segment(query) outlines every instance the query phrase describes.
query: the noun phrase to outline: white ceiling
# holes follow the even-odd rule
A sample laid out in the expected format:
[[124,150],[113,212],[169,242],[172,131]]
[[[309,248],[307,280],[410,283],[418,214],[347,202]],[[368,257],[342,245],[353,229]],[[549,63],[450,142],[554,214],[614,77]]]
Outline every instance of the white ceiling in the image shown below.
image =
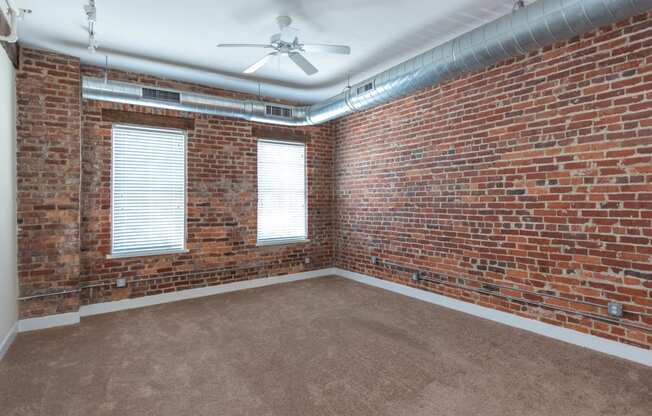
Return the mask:
[[[97,30],[100,49],[96,55],[87,50],[87,24],[83,7],[88,0],[12,0],[16,6],[34,10],[20,23],[20,41],[25,44],[53,50],[80,57],[84,63],[104,65],[104,55],[109,55],[109,67],[161,76],[245,92],[257,92],[259,82],[263,95],[309,103],[330,97],[343,90],[349,72],[353,84],[460,34],[511,11],[513,0],[191,0],[96,0],[98,17]],[[281,14],[290,15],[294,21],[292,26],[299,29],[301,42],[348,44],[353,49],[350,56],[315,54],[305,54],[321,71],[309,78],[284,57],[271,62],[253,76],[244,76],[241,71],[268,52],[263,49],[218,49],[215,45],[220,42],[267,43],[270,35],[279,31],[274,18]]]

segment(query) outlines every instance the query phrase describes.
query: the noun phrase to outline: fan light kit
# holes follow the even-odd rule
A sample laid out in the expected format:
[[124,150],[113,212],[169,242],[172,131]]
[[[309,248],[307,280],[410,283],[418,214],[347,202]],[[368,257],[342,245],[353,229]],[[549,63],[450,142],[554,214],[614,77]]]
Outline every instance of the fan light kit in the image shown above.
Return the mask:
[[255,48],[274,49],[269,53],[247,68],[243,72],[246,74],[252,74],[261,68],[273,57],[283,55],[287,56],[307,75],[313,75],[319,71],[301,54],[305,52],[329,53],[349,55],[351,51],[349,46],[341,45],[319,44],[304,44],[300,42],[298,36],[299,32],[297,29],[290,27],[292,20],[289,16],[278,16],[277,22],[280,32],[271,36],[269,44],[218,44],[217,47]]

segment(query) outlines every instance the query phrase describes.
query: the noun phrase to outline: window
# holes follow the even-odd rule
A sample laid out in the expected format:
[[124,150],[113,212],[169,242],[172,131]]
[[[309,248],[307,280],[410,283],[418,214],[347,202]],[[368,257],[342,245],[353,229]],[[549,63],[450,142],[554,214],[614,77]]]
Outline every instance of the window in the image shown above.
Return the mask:
[[280,244],[307,240],[307,216],[305,162],[305,145],[301,143],[267,140],[258,140],[258,215],[257,238],[259,245]]
[[114,125],[112,137],[113,144],[112,161],[112,257],[120,257],[185,251],[186,169],[186,137],[183,131],[120,125]]

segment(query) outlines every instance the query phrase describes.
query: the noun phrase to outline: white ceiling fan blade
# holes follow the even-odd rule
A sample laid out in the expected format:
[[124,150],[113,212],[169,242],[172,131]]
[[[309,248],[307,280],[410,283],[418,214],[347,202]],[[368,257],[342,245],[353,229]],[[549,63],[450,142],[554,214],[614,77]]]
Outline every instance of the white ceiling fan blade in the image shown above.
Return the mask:
[[296,52],[289,53],[289,58],[298,66],[309,76],[314,74],[318,72],[318,69],[312,65],[309,61],[300,54]]
[[264,44],[246,44],[226,43],[221,43],[223,44],[218,44],[217,47],[237,47],[258,48],[273,48],[273,46],[272,45]]
[[288,26],[281,28],[280,39],[281,41],[287,43],[293,43],[298,36],[299,32],[299,30]]
[[255,72],[265,65],[269,59],[277,54],[278,53],[274,52],[267,55],[266,55],[255,63],[247,68],[243,71],[246,74],[251,74]]
[[315,44],[304,44],[300,46],[304,51],[309,52],[316,52],[327,53],[342,54],[346,55],[350,54],[351,50],[350,46],[342,45]]

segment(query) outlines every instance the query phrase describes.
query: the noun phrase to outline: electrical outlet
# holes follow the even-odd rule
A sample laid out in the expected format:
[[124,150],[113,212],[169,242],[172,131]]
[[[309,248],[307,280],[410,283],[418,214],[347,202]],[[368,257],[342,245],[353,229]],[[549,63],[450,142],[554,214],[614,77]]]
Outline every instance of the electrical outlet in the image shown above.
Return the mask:
[[623,306],[621,303],[615,302],[609,302],[608,305],[608,313],[610,316],[617,317],[622,317],[623,315]]
[[414,271],[416,272],[413,272],[411,277],[412,281],[418,282],[421,278],[420,273],[419,271]]
[[380,264],[380,260],[379,259],[377,256],[371,256],[371,263],[374,265],[378,265]]
[[305,257],[304,260],[305,264],[310,264],[311,260],[309,257]]
[[122,288],[126,287],[127,283],[125,278],[118,278],[116,281],[116,285],[118,288]]

